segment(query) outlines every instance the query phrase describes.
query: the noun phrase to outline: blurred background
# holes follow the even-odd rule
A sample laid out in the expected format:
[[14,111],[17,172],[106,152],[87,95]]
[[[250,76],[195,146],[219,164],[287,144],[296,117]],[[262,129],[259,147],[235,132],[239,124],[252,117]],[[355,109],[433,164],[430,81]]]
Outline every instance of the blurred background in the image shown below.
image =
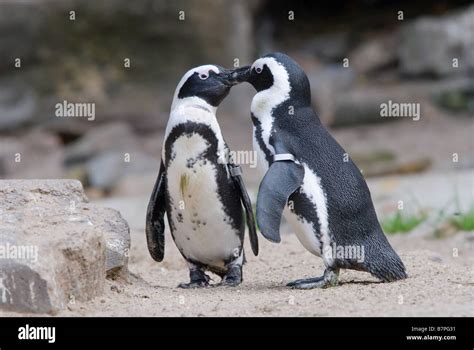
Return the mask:
[[[249,64],[264,53],[281,51],[293,57],[306,71],[311,83],[314,108],[324,123],[361,169],[368,181],[386,233],[407,232],[423,226],[438,235],[474,229],[473,196],[474,140],[474,4],[469,1],[438,1],[344,0],[287,2],[279,0],[210,1],[116,0],[93,1],[79,0],[0,0],[0,178],[75,178],[82,181],[90,198],[121,210],[133,229],[142,232],[146,205],[158,170],[164,132],[175,87],[184,72],[195,66],[212,63],[230,67]],[[252,150],[250,102],[254,92],[250,85],[243,84],[234,88],[219,110],[218,117],[230,148],[234,150]],[[55,105],[64,101],[95,103],[95,119],[55,117]],[[380,105],[389,101],[401,103],[420,103],[421,120],[409,118],[381,118]],[[255,196],[259,180],[253,170],[244,164],[245,177],[251,193]]]

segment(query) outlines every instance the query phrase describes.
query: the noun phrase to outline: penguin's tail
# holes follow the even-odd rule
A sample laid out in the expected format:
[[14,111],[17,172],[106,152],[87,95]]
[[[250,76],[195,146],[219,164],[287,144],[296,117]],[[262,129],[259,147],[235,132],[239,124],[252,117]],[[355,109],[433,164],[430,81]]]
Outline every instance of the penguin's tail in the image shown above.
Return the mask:
[[364,263],[362,265],[365,270],[384,282],[390,282],[407,278],[406,269],[401,259],[393,249],[381,230],[380,229],[379,239],[371,242],[366,248],[367,251]]

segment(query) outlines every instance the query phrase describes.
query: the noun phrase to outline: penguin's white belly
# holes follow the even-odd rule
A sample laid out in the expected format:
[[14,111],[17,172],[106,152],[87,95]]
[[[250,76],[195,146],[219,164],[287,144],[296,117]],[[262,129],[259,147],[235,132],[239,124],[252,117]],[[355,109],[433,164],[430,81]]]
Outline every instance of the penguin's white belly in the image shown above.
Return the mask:
[[176,245],[185,257],[210,266],[224,267],[224,261],[234,256],[239,256],[241,244],[238,231],[231,226],[230,219],[224,211],[222,204],[219,198],[216,177],[217,170],[214,164],[198,157],[209,147],[208,142],[197,133],[189,137],[185,136],[179,137],[173,144],[173,155],[169,162],[167,171],[168,190],[172,205],[172,219],[174,226],[173,234]]
[[260,177],[260,182],[263,178],[263,177],[268,169],[268,163],[266,160],[264,151],[261,149],[258,143],[254,131],[253,144],[253,149],[255,150],[257,157],[257,171]]
[[[324,242],[320,242],[312,223],[300,217],[296,214],[290,211],[287,205],[283,211],[283,215],[294,231],[299,241],[308,251],[317,256],[321,256],[322,252],[322,246],[326,243],[328,243],[329,237]],[[307,167],[305,165],[305,175],[302,186],[304,192],[310,199],[314,205],[314,210],[318,212],[327,221],[327,213],[325,196],[320,184],[318,177]],[[268,170],[269,166],[265,158],[265,154],[258,143],[254,131],[253,145],[254,149],[257,153],[257,165],[258,171],[261,177],[260,181]]]
[[320,243],[317,238],[316,233],[312,224],[308,221],[303,218],[299,217],[294,213],[289,210],[288,205],[284,210],[283,214],[285,218],[289,223],[293,229],[297,237],[300,242],[308,251],[317,256],[321,256],[321,252]]
[[[300,190],[306,195],[312,204],[318,218],[318,223],[316,223],[317,230],[312,223],[289,210],[288,206],[285,208],[284,213],[285,218],[293,228],[299,240],[306,249],[317,256],[321,256],[326,249],[330,248],[331,244],[331,240],[329,232],[328,220],[327,201],[325,193],[322,187],[320,178],[303,162],[305,173],[302,185]],[[331,259],[327,257],[325,259]]]

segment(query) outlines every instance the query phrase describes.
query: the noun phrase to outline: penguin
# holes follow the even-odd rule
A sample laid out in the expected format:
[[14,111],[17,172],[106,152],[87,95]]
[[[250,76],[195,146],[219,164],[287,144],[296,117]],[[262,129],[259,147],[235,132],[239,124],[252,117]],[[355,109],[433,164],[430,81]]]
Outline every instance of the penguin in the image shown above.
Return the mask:
[[229,149],[223,138],[216,116],[217,107],[228,94],[231,87],[239,82],[235,72],[215,65],[204,65],[192,69],[185,73],[176,88],[165,133],[159,173],[151,195],[146,214],[146,234],[148,250],[153,259],[159,262],[164,259],[164,215],[166,214],[172,237],[181,254],[188,263],[190,282],[178,284],[180,288],[208,287],[210,280],[207,271],[215,273],[222,279],[219,285],[236,286],[242,282],[242,266],[245,261],[243,246],[245,227],[247,222],[253,254],[258,255],[258,243],[252,206],[241,175],[241,168],[229,158]]
[[311,96],[309,80],[301,67],[287,55],[280,53],[273,53],[256,60],[250,67],[240,70],[238,79],[249,82],[257,91],[251,103],[251,117],[253,124],[253,142],[257,155],[257,167],[263,177],[258,192],[256,210],[257,225],[265,238],[276,243],[280,242],[280,224],[282,213],[292,226],[301,244],[312,254],[322,257],[325,265],[324,274],[320,277],[301,279],[288,283],[290,287],[298,289],[322,288],[337,285],[340,268],[365,271],[385,282],[407,278],[403,263],[386,238],[378,221],[369,189],[360,171],[344,150],[323,125],[311,106]]

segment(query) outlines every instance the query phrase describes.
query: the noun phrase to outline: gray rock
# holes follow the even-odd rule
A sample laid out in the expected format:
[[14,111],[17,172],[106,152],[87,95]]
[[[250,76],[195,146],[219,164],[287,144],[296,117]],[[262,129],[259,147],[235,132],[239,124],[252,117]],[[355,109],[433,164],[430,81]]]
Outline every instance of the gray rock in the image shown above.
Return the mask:
[[[432,232],[437,221],[439,225],[440,214],[441,210],[446,218],[459,211],[466,212],[472,205],[472,199],[474,196],[474,188],[472,184],[474,172],[471,168],[467,170],[453,171],[438,173],[431,173],[401,176],[399,177],[388,176],[368,179],[368,183],[377,213],[380,218],[385,217],[388,211],[392,213],[397,210],[397,206],[400,200],[404,202],[404,210],[410,210],[419,211],[420,209],[431,214],[427,223]],[[453,190],[452,183],[456,183],[456,187],[460,190]]]
[[336,33],[321,34],[317,36],[306,44],[302,49],[306,52],[310,54],[314,55],[324,60],[331,61],[339,61],[346,57],[348,52],[350,48],[350,40],[348,32],[340,32]]
[[[25,62],[38,55],[38,48],[41,42],[41,34],[40,30],[41,26],[44,21],[45,5],[42,9],[39,2],[26,2],[20,3],[2,1],[1,5],[0,18],[0,30],[3,34],[0,38],[0,68],[7,67],[12,68],[14,63],[14,58],[19,57]],[[35,16],[31,16],[31,13],[35,13]]]
[[[418,19],[402,28],[399,34],[398,54],[400,61],[400,69],[402,73],[409,75],[429,74],[439,76],[462,74],[470,71],[474,69],[474,46],[472,34],[474,31],[474,6],[471,6],[457,13],[439,18],[427,17]],[[453,58],[458,58],[459,62],[459,68],[454,68],[452,64]]]
[[349,90],[354,86],[356,79],[356,75],[353,69],[348,67],[346,68],[341,65],[334,65],[330,66],[326,66],[322,69],[316,69],[308,71],[308,78],[311,85],[312,101],[318,115],[323,122],[329,124],[333,121],[336,107],[334,96],[338,96],[342,92]]
[[425,113],[433,106],[429,100],[426,90],[420,89],[418,84],[403,84],[381,85],[379,86],[365,87],[359,87],[346,91],[342,90],[337,94],[335,98],[334,117],[332,122],[332,126],[347,126],[368,123],[389,122],[398,120],[411,120],[415,117],[381,117],[381,104],[390,101],[393,103],[420,103],[420,118],[424,118]]
[[115,279],[118,277],[122,277],[123,279],[127,279],[128,271],[128,262],[130,246],[130,231],[128,223],[123,218],[119,211],[109,208],[100,207],[96,206],[95,209],[96,220],[95,218],[94,223],[98,230],[104,233],[104,237],[106,242],[106,267],[107,278]]
[[92,129],[85,135],[81,138],[67,147],[65,151],[65,164],[70,165],[86,161],[99,154],[110,149],[117,150],[122,150],[125,152],[130,152],[138,147],[139,144],[136,139],[130,127],[125,123],[120,122],[118,123],[112,123],[99,126]]
[[124,176],[132,174],[139,174],[145,172],[156,171],[157,167],[158,161],[154,158],[138,151],[131,151],[123,152],[114,150],[112,151],[106,151],[96,156],[88,162],[86,167],[88,180],[90,186],[97,188],[108,190],[112,189]]
[[[173,95],[174,87],[170,86],[164,87],[157,82],[153,82],[153,86],[145,85],[142,83],[134,83],[128,82],[116,87],[113,93],[108,96],[107,102],[95,104],[97,109],[96,113],[100,118],[101,122],[108,123],[115,123],[120,122],[127,123],[134,132],[141,134],[148,133],[152,130],[161,130],[166,127],[169,111]],[[156,91],[162,89],[168,93],[156,95]],[[92,123],[83,123],[90,127]],[[179,75],[178,73],[175,78],[178,79]]]
[[[369,91],[359,89],[355,90],[351,90],[336,97],[333,122],[330,124],[337,127],[369,123],[383,122],[380,113],[380,104],[387,101],[389,99],[383,92]],[[387,118],[387,120],[395,120],[392,118]]]
[[396,36],[391,33],[389,34],[384,34],[369,40],[365,41],[357,47],[354,50],[350,55],[350,66],[360,73],[370,73],[382,68],[387,67],[393,64],[397,61],[397,55]]
[[64,173],[63,160],[63,152],[60,139],[52,133],[35,129],[19,137],[8,137],[0,138],[0,176],[6,178],[21,178],[25,179],[32,178],[62,178]]
[[16,129],[33,120],[36,107],[36,97],[32,90],[28,88],[9,80],[2,80],[0,83],[0,131],[7,131]]
[[0,180],[0,187],[0,266],[0,310],[37,313],[55,313],[69,304],[92,299],[103,292],[106,275],[113,277],[120,275],[126,278],[130,242],[128,225],[116,211],[104,208],[88,203],[80,182],[71,180]]

